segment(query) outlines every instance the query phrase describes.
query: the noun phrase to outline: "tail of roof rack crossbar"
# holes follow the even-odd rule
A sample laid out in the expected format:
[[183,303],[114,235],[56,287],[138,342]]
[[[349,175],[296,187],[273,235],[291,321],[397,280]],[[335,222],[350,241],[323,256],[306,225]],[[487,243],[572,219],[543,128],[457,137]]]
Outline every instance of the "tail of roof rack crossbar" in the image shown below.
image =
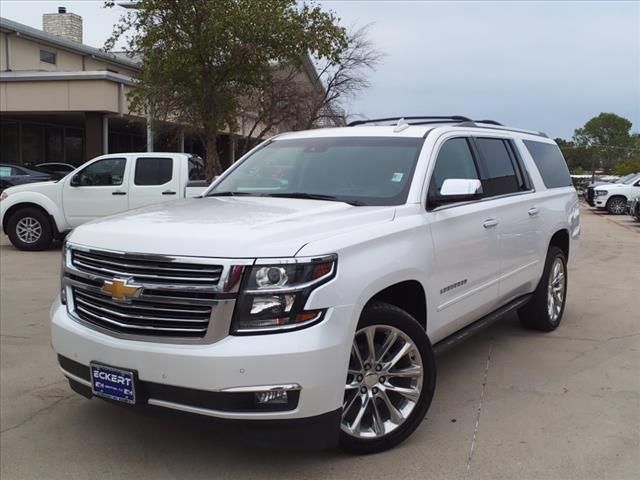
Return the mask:
[[530,130],[514,128],[505,126],[497,122],[488,120],[474,120],[474,121],[458,123],[454,126],[470,127],[477,128],[482,128],[496,130],[501,130],[522,133],[538,136],[546,138],[549,138],[547,134],[543,132],[534,131]]

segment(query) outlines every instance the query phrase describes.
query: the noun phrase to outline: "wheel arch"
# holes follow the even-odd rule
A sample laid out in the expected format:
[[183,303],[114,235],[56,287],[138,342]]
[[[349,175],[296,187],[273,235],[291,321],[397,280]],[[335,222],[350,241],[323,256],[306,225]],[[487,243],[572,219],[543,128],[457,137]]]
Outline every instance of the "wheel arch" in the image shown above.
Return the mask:
[[36,208],[42,211],[49,219],[54,232],[62,232],[67,230],[64,216],[59,206],[48,197],[39,193],[28,192],[18,192],[3,200],[3,203],[7,202],[11,203],[7,206],[2,208],[2,228],[6,233],[9,220],[18,210],[25,208]]
[[560,229],[553,234],[550,239],[549,244],[549,248],[552,246],[556,246],[562,250],[567,260],[569,259],[570,249],[570,235],[568,229]]
[[54,231],[54,233],[58,231],[55,220],[49,211],[41,205],[31,202],[20,202],[22,203],[17,203],[12,206],[8,208],[3,217],[2,222],[2,229],[7,232],[8,223],[13,215],[17,212],[23,209],[29,208],[33,208],[41,211],[49,220]]
[[422,284],[414,279],[406,280],[390,285],[374,294],[366,303],[365,306],[375,301],[379,301],[391,304],[405,311],[415,318],[425,331],[427,327],[427,300],[425,290]]

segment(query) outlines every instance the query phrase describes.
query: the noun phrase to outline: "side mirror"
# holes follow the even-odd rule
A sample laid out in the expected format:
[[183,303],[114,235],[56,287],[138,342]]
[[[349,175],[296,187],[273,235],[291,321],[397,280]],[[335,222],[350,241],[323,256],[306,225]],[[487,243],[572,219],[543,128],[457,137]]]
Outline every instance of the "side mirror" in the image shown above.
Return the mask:
[[482,185],[480,180],[476,179],[446,179],[443,183],[439,193],[434,192],[429,194],[429,203],[434,207],[443,204],[470,201],[475,200],[481,197],[482,193]]
[[476,179],[446,179],[443,184],[440,191],[440,195],[444,197],[461,196],[468,196],[470,195],[476,197],[482,193],[482,186],[480,180]]
[[79,174],[75,174],[71,179],[70,184],[71,186],[75,187],[80,186],[80,176]]

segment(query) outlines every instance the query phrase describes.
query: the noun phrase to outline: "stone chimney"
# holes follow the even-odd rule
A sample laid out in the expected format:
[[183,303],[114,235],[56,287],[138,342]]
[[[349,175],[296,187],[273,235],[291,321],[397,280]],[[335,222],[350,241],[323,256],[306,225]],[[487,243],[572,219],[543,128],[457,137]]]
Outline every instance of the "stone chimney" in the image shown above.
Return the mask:
[[75,42],[82,43],[83,38],[83,26],[82,17],[76,14],[67,12],[65,7],[58,7],[58,13],[44,14],[43,17],[43,30],[46,32]]

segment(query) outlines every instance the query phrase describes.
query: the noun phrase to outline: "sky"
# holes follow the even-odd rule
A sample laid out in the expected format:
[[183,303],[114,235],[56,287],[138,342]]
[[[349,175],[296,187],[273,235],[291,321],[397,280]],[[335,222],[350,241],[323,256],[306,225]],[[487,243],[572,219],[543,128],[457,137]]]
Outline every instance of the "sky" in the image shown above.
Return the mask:
[[[634,132],[640,131],[640,1],[468,1],[464,2],[345,0],[324,0],[319,2],[323,7],[334,11],[345,27],[369,25],[369,37],[385,55],[383,61],[369,77],[372,86],[350,102],[348,112],[369,117],[458,114],[478,119],[492,119],[507,125],[546,132],[553,137],[570,138],[574,130],[601,112],[612,112],[632,120]],[[0,0],[0,16],[38,28],[42,28],[42,14],[55,12],[59,5],[84,17],[84,44],[102,47],[123,9],[102,9],[103,0]]]

